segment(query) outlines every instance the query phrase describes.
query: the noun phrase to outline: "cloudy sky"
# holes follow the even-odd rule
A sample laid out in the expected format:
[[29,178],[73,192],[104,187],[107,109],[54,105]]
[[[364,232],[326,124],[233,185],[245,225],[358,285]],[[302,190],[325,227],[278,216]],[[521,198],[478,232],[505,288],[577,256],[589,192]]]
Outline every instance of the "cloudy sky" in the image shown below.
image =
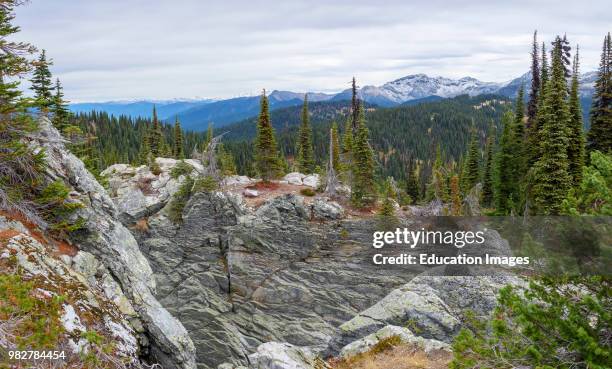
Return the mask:
[[596,69],[604,34],[612,29],[608,1],[507,1],[485,0],[472,1],[328,0],[270,1],[248,0],[31,0],[30,4],[17,10],[17,22],[22,28],[21,38],[45,49],[55,62],[52,70],[64,83],[67,97],[74,102],[147,98],[160,99],[201,97],[222,98],[257,94],[262,88],[287,90],[334,92],[347,88],[350,78],[355,74],[360,85],[379,85],[409,74],[422,73],[456,78],[468,75],[486,81],[506,81],[528,70],[531,35],[536,27],[547,42],[556,34],[566,33],[573,44],[580,43],[583,71]]

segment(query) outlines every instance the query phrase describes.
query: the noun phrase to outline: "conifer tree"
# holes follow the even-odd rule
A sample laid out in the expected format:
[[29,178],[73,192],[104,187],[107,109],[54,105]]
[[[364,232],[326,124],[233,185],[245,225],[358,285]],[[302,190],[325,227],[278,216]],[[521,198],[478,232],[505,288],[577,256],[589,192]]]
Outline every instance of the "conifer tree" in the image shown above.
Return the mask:
[[524,88],[522,85],[519,89],[515,105],[514,121],[512,129],[513,144],[513,150],[515,157],[515,171],[517,183],[520,183],[527,170],[528,158],[529,154],[527,151],[527,146],[525,142],[525,117],[524,94]]
[[538,99],[540,92],[540,73],[538,49],[537,36],[537,31],[534,31],[532,48],[531,55],[532,59],[531,70],[532,81],[531,82],[531,88],[529,96],[529,100],[527,110],[527,127],[529,127],[533,124],[536,117],[537,111]]
[[347,118],[344,128],[344,134],[342,138],[342,169],[344,180],[350,182],[351,178],[353,147],[354,135],[353,137],[352,121],[351,114]]
[[399,221],[395,215],[395,210],[394,205],[392,200],[395,196],[392,179],[393,178],[389,177],[385,180],[384,187],[383,200],[380,209],[378,210],[379,222],[379,228],[386,230],[391,230],[395,229],[399,225]]
[[435,199],[444,201],[448,196],[447,187],[445,181],[445,170],[443,161],[442,156],[440,144],[437,144],[435,158],[432,168],[431,178],[426,187],[426,195],[425,197],[428,202]]
[[236,168],[234,159],[231,153],[225,149],[225,147],[223,144],[219,143],[217,147],[217,156],[219,165],[219,169],[224,177],[225,176],[236,175]]
[[494,191],[493,162],[493,150],[495,143],[495,135],[493,125],[490,126],[487,141],[486,154],[486,158],[483,177],[482,201],[485,206],[491,206],[493,202]]
[[495,204],[496,212],[501,215],[510,214],[513,209],[517,199],[518,185],[516,178],[516,154],[514,151],[514,133],[513,129],[514,121],[514,115],[510,112],[506,112],[502,119],[503,129],[499,144],[499,148],[495,162],[496,170],[496,177],[494,183]]
[[149,146],[151,154],[155,157],[159,156],[163,153],[164,149],[163,137],[160,124],[157,114],[156,108],[154,105],[153,110],[153,121],[152,126],[149,132],[148,131]]
[[585,140],[583,130],[583,126],[582,111],[579,96],[579,50],[576,46],[576,52],[573,63],[573,70],[570,90],[569,105],[570,120],[569,127],[569,143],[567,152],[569,164],[568,170],[572,180],[572,184],[575,189],[581,182],[585,156]]
[[419,199],[419,186],[417,174],[417,170],[414,159],[412,157],[409,161],[408,170],[408,176],[406,182],[406,193],[410,196],[412,204],[416,203]]
[[332,163],[333,169],[337,172],[341,171],[340,156],[340,148],[337,123],[334,121],[331,128],[330,135],[331,133],[332,151],[330,154],[332,157]]
[[355,77],[353,77],[352,80],[352,85],[351,92],[352,90],[351,109],[351,114],[352,130],[353,134],[356,134],[357,128],[358,130],[359,106],[359,100],[357,96],[357,86]]
[[451,208],[451,216],[461,216],[461,202],[459,186],[459,178],[456,174],[451,177],[450,184]]
[[463,169],[462,178],[461,177],[463,191],[467,193],[478,181],[480,177],[479,168],[479,159],[480,155],[479,148],[478,137],[476,129],[472,125],[472,130],[471,137]]
[[612,152],[612,38],[609,32],[605,37],[603,47],[600,64],[597,77],[595,84],[595,90],[590,115],[591,127],[588,136],[588,150],[591,152],[597,150],[606,153]]
[[44,113],[48,112],[53,103],[52,82],[52,75],[49,68],[52,62],[47,60],[46,55],[46,51],[43,49],[38,59],[34,64],[34,69],[33,76],[31,80],[31,88],[34,92],[36,106],[40,108]]
[[70,125],[69,118],[70,120],[70,112],[67,106],[68,102],[64,100],[64,96],[62,87],[59,78],[56,81],[55,90],[55,94],[53,97],[53,102],[50,107],[53,114],[52,121],[53,125],[62,133],[66,127]]
[[352,182],[352,191],[351,195],[353,203],[357,206],[364,206],[371,203],[375,200],[375,193],[374,172],[375,168],[374,153],[369,143],[369,131],[366,124],[365,117],[365,113],[362,106],[360,105],[358,117],[358,126],[353,147]]
[[150,146],[149,131],[148,126],[147,126],[144,133],[143,134],[141,142],[140,147],[138,158],[138,164],[143,165],[147,165],[149,160],[149,157],[152,155]]
[[214,124],[210,123],[208,125],[206,136],[205,142],[204,140],[203,150],[207,150],[208,146],[212,141],[213,137],[213,125]]
[[264,90],[261,97],[261,102],[260,113],[257,125],[257,134],[255,142],[255,150],[256,168],[263,181],[266,182],[279,176],[282,171],[282,165],[278,150],[274,131],[270,119],[269,106],[268,99]]
[[174,146],[173,153],[175,158],[178,159],[185,159],[183,139],[183,134],[180,123],[177,115],[174,127]]
[[13,41],[14,34],[18,33],[20,28],[11,24],[14,19],[14,8],[21,2],[14,1],[3,1],[0,5],[0,68],[0,209],[18,212],[39,224],[43,223],[42,219],[36,215],[36,207],[31,200],[37,185],[41,179],[44,166],[44,151],[35,152],[29,148],[23,140],[24,136],[36,130],[37,126],[28,111],[29,105],[27,100],[22,97],[22,93],[19,87],[21,78],[32,68],[26,57],[36,51],[34,47],[26,43]]
[[308,99],[307,93],[304,98],[302,113],[302,120],[299,132],[298,145],[298,153],[297,162],[299,171],[305,174],[311,174],[314,169],[314,151],[312,141],[312,129],[309,122]]
[[568,140],[568,132],[570,117],[567,101],[567,88],[562,54],[560,50],[561,44],[557,42],[552,53],[551,74],[544,90],[544,102],[542,106],[542,129],[540,133],[541,147],[541,155],[534,167],[534,174],[533,197],[536,214],[545,215],[556,215],[560,213],[562,202],[571,187],[571,179],[568,171],[569,167],[567,154]]
[[542,126],[543,118],[540,109],[544,103],[544,90],[548,80],[548,75],[549,69],[545,44],[543,42],[541,52],[542,60],[540,72],[540,87],[537,105],[538,107],[534,121],[530,124],[528,134],[528,147],[526,148],[528,159],[528,165],[533,166],[540,156],[540,137],[539,137]]

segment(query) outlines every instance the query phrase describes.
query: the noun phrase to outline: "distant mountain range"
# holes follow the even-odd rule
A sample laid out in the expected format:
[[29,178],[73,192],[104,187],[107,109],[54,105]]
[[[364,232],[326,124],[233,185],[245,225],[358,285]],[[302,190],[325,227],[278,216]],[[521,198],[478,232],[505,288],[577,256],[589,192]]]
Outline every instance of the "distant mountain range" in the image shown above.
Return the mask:
[[[71,104],[70,109],[74,112],[88,112],[92,110],[103,111],[115,115],[126,115],[134,117],[150,117],[154,104],[157,108],[159,119],[172,122],[177,115],[185,129],[197,131],[205,130],[210,121],[217,128],[257,115],[259,110],[259,95],[221,100],[188,100],[87,103]],[[515,98],[522,83],[527,92],[531,83],[531,73],[527,73],[506,83],[483,82],[471,77],[456,79],[441,77],[431,77],[424,74],[414,74],[386,83],[381,86],[364,86],[358,90],[359,97],[369,103],[385,107],[391,107],[404,104],[408,105],[464,95],[474,96],[488,94],[495,94]],[[269,96],[271,110],[294,106],[302,104],[304,93],[285,91],[273,91]],[[316,102],[350,100],[352,91],[348,89],[336,94],[308,93],[309,101]],[[582,75],[580,92],[582,99],[589,102],[593,93],[596,72],[589,72]]]

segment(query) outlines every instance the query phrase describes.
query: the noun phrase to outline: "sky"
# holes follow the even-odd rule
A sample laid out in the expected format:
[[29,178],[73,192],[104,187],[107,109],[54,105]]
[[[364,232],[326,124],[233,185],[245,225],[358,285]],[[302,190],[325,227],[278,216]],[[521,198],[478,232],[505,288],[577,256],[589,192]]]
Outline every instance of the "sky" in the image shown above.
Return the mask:
[[612,27],[608,1],[538,1],[508,0],[446,1],[382,0],[378,1],[346,0],[265,1],[255,0],[31,0],[29,4],[18,9],[15,22],[23,29],[18,38],[45,50],[55,63],[51,71],[62,80],[67,98],[73,102],[87,102],[135,99],[224,98],[258,94],[263,89],[302,92],[337,92],[348,88],[351,77],[356,76],[359,85],[380,85],[404,76],[417,73],[454,78],[469,76],[485,81],[500,82],[516,78],[529,69],[532,32],[537,29],[541,40],[549,41],[557,34],[566,33],[571,43],[580,45],[582,71],[596,70],[604,36]]

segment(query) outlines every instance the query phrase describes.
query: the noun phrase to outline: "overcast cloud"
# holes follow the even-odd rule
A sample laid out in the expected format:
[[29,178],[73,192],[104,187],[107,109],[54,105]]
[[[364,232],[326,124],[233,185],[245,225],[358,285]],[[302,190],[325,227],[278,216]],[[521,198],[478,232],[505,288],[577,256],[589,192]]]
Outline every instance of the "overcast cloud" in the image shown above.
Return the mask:
[[18,9],[16,22],[23,28],[20,38],[46,50],[55,63],[51,71],[63,81],[67,98],[73,101],[100,101],[143,98],[164,99],[187,97],[223,98],[257,94],[262,88],[283,90],[335,92],[347,88],[349,79],[355,74],[360,85],[379,85],[409,74],[420,73],[456,78],[470,76],[486,81],[505,81],[516,77],[528,70],[531,34],[537,27],[541,39],[549,41],[556,34],[566,33],[572,44],[580,43],[583,72],[596,69],[604,34],[612,29],[609,1],[456,1],[336,0],[278,1],[232,0],[219,1],[181,0],[32,0],[29,5]]

